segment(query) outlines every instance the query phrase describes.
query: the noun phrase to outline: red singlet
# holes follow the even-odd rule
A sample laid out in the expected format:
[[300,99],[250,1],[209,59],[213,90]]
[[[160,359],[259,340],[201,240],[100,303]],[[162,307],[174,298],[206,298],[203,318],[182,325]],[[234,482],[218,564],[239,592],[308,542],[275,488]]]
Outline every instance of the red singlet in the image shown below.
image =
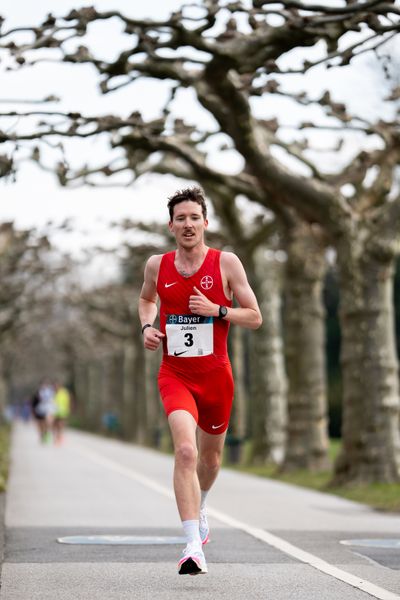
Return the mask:
[[189,296],[194,294],[194,285],[213,302],[220,305],[232,306],[232,301],[225,296],[220,269],[220,251],[210,248],[199,270],[192,276],[187,278],[182,276],[175,267],[175,251],[163,255],[160,266],[157,284],[157,292],[161,301],[160,310],[160,330],[167,335],[163,340],[163,359],[160,369],[158,381],[163,404],[167,415],[176,410],[186,410],[191,413],[202,429],[208,433],[219,434],[224,432],[228,426],[233,396],[233,378],[227,350],[227,338],[230,322],[213,317],[205,317],[193,314],[189,308]]

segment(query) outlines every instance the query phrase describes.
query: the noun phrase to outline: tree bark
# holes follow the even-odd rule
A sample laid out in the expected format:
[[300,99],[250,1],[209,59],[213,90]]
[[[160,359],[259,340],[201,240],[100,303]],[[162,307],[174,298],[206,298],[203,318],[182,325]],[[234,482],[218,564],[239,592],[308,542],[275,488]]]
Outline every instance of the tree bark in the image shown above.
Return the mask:
[[245,361],[244,357],[245,353],[243,336],[245,332],[239,327],[232,327],[229,336],[229,351],[234,379],[235,385],[235,390],[230,423],[230,435],[239,440],[243,441],[247,433],[247,396],[245,376]]
[[158,387],[158,374],[161,358],[161,352],[152,353],[144,352],[144,348],[141,349],[144,353],[145,364],[144,362],[145,374],[146,404],[147,408],[146,413],[147,417],[146,430],[146,443],[155,447],[161,446],[162,430],[168,427],[164,412],[161,404]]
[[133,394],[135,406],[136,426],[136,441],[141,444],[150,445],[152,441],[152,437],[149,431],[148,414],[148,380],[146,376],[145,351],[143,345],[142,337],[138,327],[139,321],[135,320],[136,334],[134,337],[135,354],[134,361],[134,385]]
[[113,424],[114,432],[124,436],[124,432],[122,420],[123,400],[123,354],[119,349],[105,358],[104,370],[105,372],[104,391],[105,395],[103,399],[103,414],[108,413],[113,416]]
[[286,379],[284,363],[281,320],[281,265],[275,261],[265,259],[265,250],[260,250],[256,258],[256,267],[258,283],[257,290],[263,317],[263,326],[252,333],[250,351],[250,390],[252,421],[252,439],[251,460],[252,464],[263,464],[267,462],[281,464],[284,456],[286,413]]
[[130,339],[125,342],[123,352],[123,391],[122,414],[122,427],[124,438],[128,440],[137,441],[137,423],[135,405],[134,385],[135,377],[134,364],[135,366],[135,349],[133,340]]
[[83,361],[82,357],[78,356],[74,357],[72,378],[74,393],[75,391],[74,404],[74,415],[77,419],[79,426],[86,425],[87,418],[86,411],[88,392],[88,370],[87,366]]
[[289,380],[287,446],[285,459],[282,470],[287,471],[299,469],[322,470],[329,468],[328,451],[329,444],[327,426],[327,398],[325,360],[325,313],[322,300],[323,281],[326,270],[325,248],[320,231],[302,222],[288,232],[286,282],[285,326],[287,371]]
[[[7,402],[8,388],[7,382],[5,378],[1,372],[0,373],[0,424],[2,424],[3,423],[5,419],[4,414],[5,416],[5,410]],[[1,362],[0,364],[0,370],[1,368]]]
[[393,284],[394,258],[383,260],[369,253],[362,235],[339,248],[339,272],[341,294],[339,312],[342,333],[341,360],[343,376],[343,420],[342,429],[343,447],[335,465],[334,484],[400,481],[399,391],[398,361],[396,353],[393,302]]
[[92,359],[88,365],[88,390],[86,408],[86,421],[90,430],[99,431],[101,424],[101,419],[102,415],[100,413],[102,388],[103,372],[102,366],[99,359]]

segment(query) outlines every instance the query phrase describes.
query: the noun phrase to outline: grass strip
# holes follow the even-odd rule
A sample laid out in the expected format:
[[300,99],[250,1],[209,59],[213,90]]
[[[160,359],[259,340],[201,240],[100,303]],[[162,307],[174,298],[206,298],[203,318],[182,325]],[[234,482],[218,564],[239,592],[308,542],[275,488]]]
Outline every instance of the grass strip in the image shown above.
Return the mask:
[[[400,483],[371,483],[341,486],[334,486],[330,485],[333,474],[333,470],[315,473],[307,470],[300,470],[295,472],[281,473],[277,469],[276,465],[265,465],[255,466],[249,465],[244,462],[244,464],[234,465],[227,464],[226,466],[259,476],[265,477],[295,485],[316,490],[321,492],[333,494],[347,499],[368,505],[375,509],[380,511],[400,513]],[[329,455],[333,463],[340,449],[340,440],[331,440]]]
[[6,488],[7,478],[8,478],[9,464],[10,437],[10,427],[7,425],[0,425],[0,492],[4,492]]

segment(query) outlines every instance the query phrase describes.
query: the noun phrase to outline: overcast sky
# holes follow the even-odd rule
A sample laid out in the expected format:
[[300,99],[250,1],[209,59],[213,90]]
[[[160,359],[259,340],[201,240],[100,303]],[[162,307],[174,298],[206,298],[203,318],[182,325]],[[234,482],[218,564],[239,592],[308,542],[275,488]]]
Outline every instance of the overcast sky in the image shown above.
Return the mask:
[[[0,181],[0,221],[14,220],[18,227],[40,227],[50,220],[58,224],[68,217],[74,220],[75,233],[57,237],[57,242],[67,249],[75,250],[84,246],[102,243],[112,246],[118,243],[121,235],[109,230],[108,223],[127,217],[148,220],[167,220],[166,199],[181,183],[172,177],[147,177],[128,188],[99,189],[83,188],[72,190],[60,188],[54,177],[39,171],[33,164],[26,164],[18,171],[16,183]],[[167,94],[165,85],[161,82],[141,82],[113,94],[99,96],[97,89],[97,76],[90,66],[59,65],[46,63],[17,73],[1,73],[0,99],[16,100],[41,98],[52,93],[62,97],[62,103],[52,105],[54,109],[78,110],[85,114],[115,113],[127,114],[139,109],[146,118],[156,117]],[[71,8],[94,4],[98,10],[117,9],[131,16],[161,18],[183,4],[177,0],[156,0],[128,3],[122,0],[73,1],[69,0],[44,0],[28,1],[2,0],[0,14],[6,18],[6,28],[38,23],[49,12],[59,15],[66,14]],[[347,99],[352,109],[362,110],[366,116],[376,115],[382,107],[373,92],[376,81],[372,80],[367,60],[360,60],[356,69],[341,69],[339,73],[316,70],[301,80],[298,76],[286,81],[294,89],[301,89],[305,82],[317,94],[326,87],[328,72],[331,86],[335,80],[336,99]],[[120,35],[120,25],[116,22],[105,22],[90,36],[91,46],[97,55],[109,59],[124,47],[128,37]],[[254,113],[270,117],[279,114],[290,130],[303,115],[280,98],[270,98],[267,106],[264,100],[258,98],[254,103]],[[212,125],[212,120],[199,108],[194,108],[190,90],[181,93],[175,104],[176,111],[207,127]],[[100,163],[108,150],[100,141],[88,141],[75,147],[77,164],[84,162],[87,156],[97,156]],[[233,173],[240,163],[233,152],[225,156],[221,167]],[[27,105],[6,104],[0,104],[1,110],[28,110]],[[334,164],[337,157],[333,155],[327,159]],[[296,58],[300,60],[303,53],[299,51]],[[218,162],[218,155],[211,159]],[[293,56],[286,59],[293,61]]]

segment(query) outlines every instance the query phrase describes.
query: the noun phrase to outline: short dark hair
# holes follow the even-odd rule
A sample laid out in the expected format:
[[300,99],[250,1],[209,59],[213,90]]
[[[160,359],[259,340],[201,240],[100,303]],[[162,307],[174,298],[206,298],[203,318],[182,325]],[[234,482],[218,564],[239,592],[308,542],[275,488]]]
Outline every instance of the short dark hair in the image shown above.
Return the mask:
[[202,212],[204,219],[208,218],[207,217],[207,208],[203,190],[199,187],[193,187],[180,190],[176,191],[173,196],[169,197],[168,208],[171,222],[173,218],[174,207],[178,204],[185,201],[192,201],[197,203],[201,206]]

